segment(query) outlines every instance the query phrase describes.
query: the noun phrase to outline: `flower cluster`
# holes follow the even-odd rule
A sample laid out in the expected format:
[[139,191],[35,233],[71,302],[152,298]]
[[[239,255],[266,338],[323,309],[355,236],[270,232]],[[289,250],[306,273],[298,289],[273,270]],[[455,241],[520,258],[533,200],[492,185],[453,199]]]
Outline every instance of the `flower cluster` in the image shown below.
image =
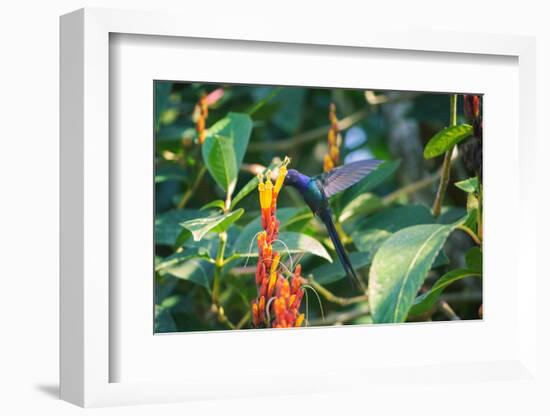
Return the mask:
[[465,166],[468,171],[482,177],[482,97],[477,95],[464,95],[464,112],[465,118],[473,125],[473,137],[464,142],[460,145],[460,149]]
[[472,122],[474,132],[474,136],[481,139],[482,133],[481,103],[482,99],[481,96],[475,95],[464,95],[464,114],[467,119]]
[[328,133],[328,141],[329,149],[328,154],[325,155],[324,159],[323,168],[325,172],[329,171],[339,164],[340,160],[340,154],[339,149],[341,141],[341,136],[339,132],[338,121],[336,114],[336,107],[334,103],[331,103],[329,110],[329,118],[331,126]]
[[206,120],[208,117],[208,112],[207,95],[203,93],[200,98],[195,107],[193,114],[193,120],[195,124],[198,140],[200,144],[203,144],[206,138]]
[[206,138],[206,121],[208,117],[208,111],[210,106],[214,104],[223,97],[224,93],[223,88],[219,88],[208,94],[203,93],[196,104],[193,112],[192,119],[195,124],[198,140],[200,144],[203,144]]
[[301,284],[301,266],[297,266],[289,282],[284,276],[281,270],[280,253],[273,249],[272,243],[277,239],[280,224],[276,217],[276,210],[277,198],[286,176],[289,159],[286,158],[279,170],[279,174],[274,185],[271,180],[271,174],[268,170],[265,178],[260,174],[258,187],[261,211],[261,223],[263,230],[258,237],[258,262],[255,277],[258,295],[252,303],[252,322],[255,327],[272,327],[276,328],[301,326],[304,320],[304,314],[299,313],[300,304],[304,293]]

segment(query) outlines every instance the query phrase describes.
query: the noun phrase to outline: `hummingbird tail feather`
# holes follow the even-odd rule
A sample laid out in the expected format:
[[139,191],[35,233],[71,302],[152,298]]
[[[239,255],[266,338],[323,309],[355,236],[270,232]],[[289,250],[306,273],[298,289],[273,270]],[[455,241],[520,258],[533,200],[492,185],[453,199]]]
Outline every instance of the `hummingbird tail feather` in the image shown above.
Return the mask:
[[349,279],[355,288],[364,291],[364,286],[357,276],[341,240],[338,234],[332,218],[331,212],[327,210],[318,215],[326,226],[328,234],[335,247],[336,252],[343,267]]

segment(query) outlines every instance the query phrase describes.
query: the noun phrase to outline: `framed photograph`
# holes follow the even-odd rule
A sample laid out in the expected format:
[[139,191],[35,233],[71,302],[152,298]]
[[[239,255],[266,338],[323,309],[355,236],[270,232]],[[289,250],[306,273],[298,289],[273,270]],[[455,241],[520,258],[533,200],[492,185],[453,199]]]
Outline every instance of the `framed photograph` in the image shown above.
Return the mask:
[[[488,382],[487,395],[497,397],[503,382],[512,391],[538,388],[536,349],[536,273],[534,255],[536,217],[527,215],[534,193],[528,178],[534,167],[534,39],[462,33],[390,32],[373,28],[359,34],[344,30],[328,37],[314,25],[307,35],[294,28],[282,32],[269,25],[252,25],[245,35],[235,34],[227,23],[206,29],[197,22],[182,27],[177,14],[85,9],[61,17],[61,398],[84,407],[268,395],[319,393],[369,389],[373,396],[371,408],[382,407],[389,387],[408,394],[425,385],[445,398],[445,385],[462,392]],[[511,214],[522,220],[516,229],[506,225]]]

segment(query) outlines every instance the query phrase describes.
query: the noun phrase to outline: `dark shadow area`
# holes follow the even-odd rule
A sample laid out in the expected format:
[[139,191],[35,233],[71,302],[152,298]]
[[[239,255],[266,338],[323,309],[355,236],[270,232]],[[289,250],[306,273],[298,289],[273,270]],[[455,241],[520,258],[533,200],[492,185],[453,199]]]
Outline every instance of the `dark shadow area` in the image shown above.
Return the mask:
[[57,384],[40,384],[35,386],[36,389],[46,395],[52,397],[50,398],[59,399],[59,385]]

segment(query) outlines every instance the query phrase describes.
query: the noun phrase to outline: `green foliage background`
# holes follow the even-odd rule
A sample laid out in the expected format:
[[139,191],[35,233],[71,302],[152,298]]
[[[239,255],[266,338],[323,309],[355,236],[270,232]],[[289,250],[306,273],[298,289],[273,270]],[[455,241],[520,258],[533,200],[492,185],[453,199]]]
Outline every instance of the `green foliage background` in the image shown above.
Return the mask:
[[[155,296],[157,332],[192,331],[251,327],[247,318],[252,298],[256,297],[254,278],[256,255],[255,235],[260,229],[257,184],[253,171],[258,165],[275,167],[285,155],[293,159],[290,166],[310,175],[320,174],[327,149],[328,109],[331,102],[336,104],[338,117],[347,128],[342,130],[341,159],[376,158],[387,161],[368,177],[332,200],[331,205],[353,264],[368,287],[367,296],[360,296],[348,282],[324,229],[293,190],[284,187],[278,201],[278,218],[281,222],[280,239],[288,246],[284,263],[290,267],[290,255],[302,264],[304,277],[310,279],[315,291],[309,289],[305,306],[308,325],[323,325],[479,318],[478,310],[481,304],[481,249],[466,232],[476,237],[481,216],[481,188],[476,178],[470,178],[458,156],[453,159],[449,186],[445,195],[442,212],[437,218],[432,213],[444,154],[472,134],[472,128],[464,122],[459,99],[456,126],[450,128],[451,96],[446,94],[233,85],[217,85],[155,81]],[[224,88],[224,96],[209,108],[207,141],[201,146],[198,142],[192,115],[200,95]],[[217,309],[212,307],[213,292],[218,292]]]

